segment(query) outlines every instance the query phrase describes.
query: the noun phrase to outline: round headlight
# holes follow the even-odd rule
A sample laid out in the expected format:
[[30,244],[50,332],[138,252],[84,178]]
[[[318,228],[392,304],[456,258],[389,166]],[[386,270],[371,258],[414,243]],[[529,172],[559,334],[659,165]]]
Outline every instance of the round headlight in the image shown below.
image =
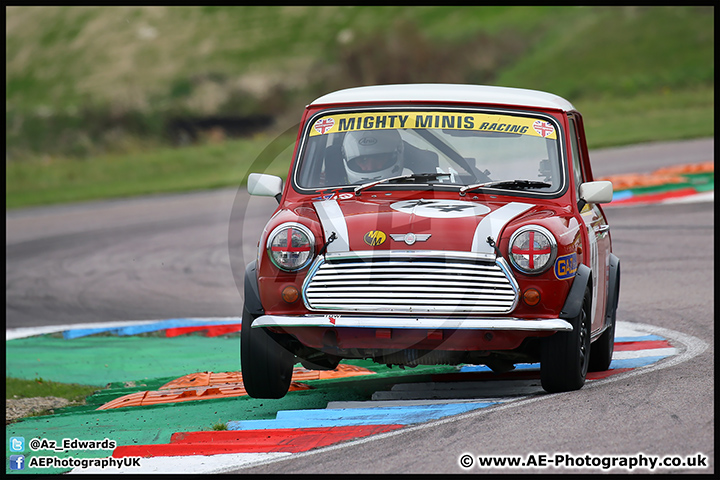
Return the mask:
[[545,228],[538,226],[527,226],[519,228],[511,237],[510,240],[509,257],[514,267],[523,273],[532,274],[538,274],[548,269],[552,264],[555,259],[557,251],[557,245],[553,235]]
[[268,237],[267,246],[267,250],[269,257],[275,266],[286,271],[293,271],[301,269],[308,265],[312,260],[314,251],[315,239],[311,231],[303,225],[296,223],[285,223],[275,228]]

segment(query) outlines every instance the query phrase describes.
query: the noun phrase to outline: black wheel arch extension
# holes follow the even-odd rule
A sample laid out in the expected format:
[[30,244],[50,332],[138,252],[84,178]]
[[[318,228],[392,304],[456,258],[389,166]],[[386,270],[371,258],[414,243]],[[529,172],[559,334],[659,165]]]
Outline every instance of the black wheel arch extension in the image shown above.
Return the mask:
[[251,314],[256,316],[265,314],[260,298],[256,272],[256,261],[251,261],[246,267],[244,285],[244,308]]
[[605,322],[608,326],[612,320],[612,316],[615,309],[617,308],[619,300],[620,266],[620,261],[612,252],[609,256],[609,271],[608,294],[606,305],[606,318]]
[[[578,315],[582,306],[583,298],[586,286],[592,287],[592,271],[588,266],[581,264],[578,268],[574,281],[559,317],[563,319],[571,319]],[[620,279],[620,262],[617,256],[611,253],[609,255],[609,269],[608,294],[606,304],[605,324],[603,330],[609,326],[612,318],[612,312],[617,308],[619,293],[617,289]]]
[[583,264],[579,264],[573,283],[564,305],[560,313],[559,318],[564,319],[571,319],[577,317],[582,309],[585,292],[587,286],[592,287],[592,272],[590,268]]

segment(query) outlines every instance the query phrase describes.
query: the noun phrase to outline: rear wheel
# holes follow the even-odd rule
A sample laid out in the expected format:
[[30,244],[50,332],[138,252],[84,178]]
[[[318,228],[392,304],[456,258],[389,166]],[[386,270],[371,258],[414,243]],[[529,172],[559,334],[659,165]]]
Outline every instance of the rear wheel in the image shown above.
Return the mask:
[[250,397],[275,399],[284,397],[288,391],[292,376],[294,361],[294,355],[276,342],[268,331],[262,328],[250,328],[255,317],[243,309],[241,336],[241,364],[243,383],[246,391]]
[[618,263],[614,286],[614,290],[612,300],[607,306],[610,323],[599,339],[593,343],[590,358],[589,371],[594,372],[608,370],[612,361],[612,357],[614,349],[614,343],[616,319],[616,314],[619,296],[620,278],[620,267]]
[[544,339],[541,348],[541,382],[543,389],[550,393],[570,391],[580,389],[584,384],[589,365],[590,347],[590,327],[591,293],[589,286],[585,291],[583,305],[578,315],[569,321],[573,327],[573,332],[558,332]]

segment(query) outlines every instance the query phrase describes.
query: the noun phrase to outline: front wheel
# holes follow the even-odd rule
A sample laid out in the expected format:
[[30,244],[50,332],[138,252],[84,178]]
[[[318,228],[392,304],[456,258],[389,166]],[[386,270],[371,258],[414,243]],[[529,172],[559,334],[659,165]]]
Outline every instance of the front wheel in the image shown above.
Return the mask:
[[265,329],[260,328],[252,329],[251,324],[255,317],[243,309],[241,336],[241,367],[244,387],[249,396],[256,398],[278,399],[285,396],[289,389],[293,371],[294,361],[294,355],[277,343]]
[[544,339],[541,348],[541,382],[543,389],[550,393],[578,390],[584,385],[589,363],[590,349],[590,328],[591,292],[588,286],[585,293],[582,307],[578,315],[570,321],[574,330],[570,332],[558,332]]

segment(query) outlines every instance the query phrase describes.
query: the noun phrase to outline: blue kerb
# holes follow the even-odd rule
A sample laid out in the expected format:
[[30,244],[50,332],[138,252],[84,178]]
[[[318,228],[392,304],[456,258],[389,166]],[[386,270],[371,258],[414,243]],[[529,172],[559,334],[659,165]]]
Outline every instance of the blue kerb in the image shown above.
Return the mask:
[[653,364],[660,360],[661,360],[671,355],[670,354],[666,355],[647,357],[643,357],[630,359],[626,359],[612,360],[609,369],[610,370],[618,369],[635,368],[641,367]]
[[243,321],[239,316],[238,318],[215,321],[204,319],[173,319],[149,324],[139,325],[134,325],[123,327],[113,327],[86,329],[74,329],[63,332],[64,339],[72,339],[105,332],[114,334],[120,336],[128,336],[173,328],[200,326],[209,326],[235,324],[239,324]]
[[618,191],[613,193],[612,201],[619,201],[634,197],[634,194],[633,192],[629,190],[625,190],[623,191]]
[[[464,365],[458,370],[462,373],[477,372],[493,372],[490,368],[484,365]],[[512,371],[525,370],[535,370],[539,369],[540,363],[522,363],[515,365],[515,369]]]
[[[639,359],[615,360],[612,365],[616,364],[621,366],[612,366],[609,368],[635,368],[638,366],[644,366],[666,357],[662,356],[660,357],[646,357]],[[614,342],[639,342],[648,341],[665,340],[665,338],[657,335],[643,335],[645,336],[621,337],[616,337]],[[490,368],[484,365],[464,365],[458,370],[462,373],[479,372],[492,372]],[[529,363],[516,364],[514,371],[523,370],[532,370],[539,369],[539,363],[527,364]],[[645,359],[656,359],[646,362]]]
[[325,427],[371,425],[406,425],[424,422],[469,411],[489,407],[497,402],[480,402],[476,403],[438,404],[429,405],[343,409],[326,409],[278,411],[276,419],[266,420],[232,421],[227,424],[228,430],[246,430],[269,429]]
[[623,337],[615,337],[615,343],[622,342],[632,342],[649,341],[662,340],[666,340],[665,338],[657,335],[644,335],[646,336]]

